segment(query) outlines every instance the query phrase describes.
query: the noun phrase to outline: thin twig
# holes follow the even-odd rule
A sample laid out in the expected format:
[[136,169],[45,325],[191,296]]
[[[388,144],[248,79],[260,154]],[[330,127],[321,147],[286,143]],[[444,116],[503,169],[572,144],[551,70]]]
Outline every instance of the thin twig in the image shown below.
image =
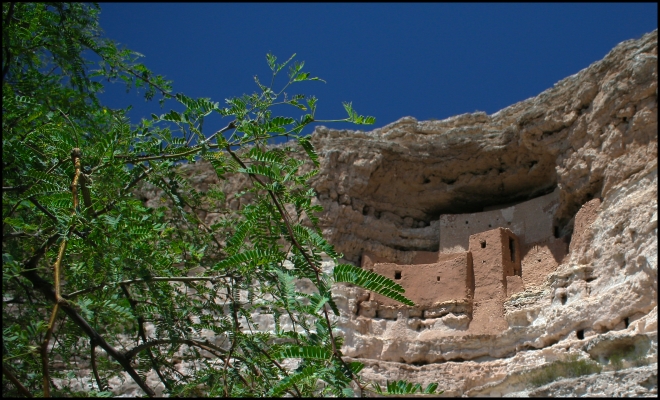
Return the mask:
[[126,159],[128,163],[137,163],[146,161],[166,159],[177,158],[182,158],[189,155],[197,152],[201,150],[201,145],[196,146],[187,151],[175,154],[171,154],[152,156],[137,157],[130,155],[123,155],[119,154],[114,156],[115,158]]
[[[257,345],[256,347],[282,372],[283,372],[285,376],[289,377],[288,373],[278,362],[271,358],[269,354]],[[295,390],[299,397],[303,397],[299,390],[296,384],[294,383],[293,385]]]
[[9,9],[4,23],[3,30],[6,35],[4,39],[5,43],[4,49],[6,54],[5,55],[5,64],[2,71],[2,80],[4,84],[5,77],[9,71],[12,59],[12,55],[10,51],[11,44],[8,36],[9,28],[14,12],[15,2],[10,2]]
[[93,211],[91,196],[91,192],[88,185],[92,183],[91,178],[87,175],[81,172],[81,178],[80,180],[83,197],[83,202],[88,216],[92,215]]
[[[38,179],[37,181],[32,184],[28,186],[20,186],[16,187],[16,190],[18,190],[20,194],[25,192],[29,190],[41,181],[41,179]],[[66,161],[66,158],[65,160],[61,160],[50,168],[44,173],[48,174],[52,172],[52,171]],[[12,214],[21,202],[19,200],[3,218],[3,219],[6,218]],[[13,189],[15,188],[4,188],[3,186],[3,192],[5,189],[10,190],[8,189]],[[34,199],[31,196],[30,200]]]
[[62,242],[59,249],[58,254],[56,261],[54,265],[54,278],[56,302],[59,303],[65,300],[61,297],[61,278],[60,274],[61,264],[64,254],[66,248],[67,242],[66,237]]
[[215,137],[218,135],[223,133],[229,130],[236,128],[236,122],[235,120],[231,122],[227,125],[227,126],[215,132],[202,142],[202,144],[205,144],[209,142]]
[[[60,280],[61,265],[67,245],[67,238],[65,237],[60,245],[57,257],[54,266],[55,301],[44,340],[42,344],[41,351],[44,397],[50,397],[50,383],[49,368],[48,347],[53,331],[60,304],[65,301],[61,296],[61,278]],[[74,216],[78,206],[77,186],[81,172],[81,152],[79,148],[74,148],[71,153],[72,161],[74,163],[75,171],[74,177],[71,186],[74,207],[73,212]]]
[[104,391],[106,386],[102,384],[100,377],[98,373],[96,362],[96,356],[95,352],[96,344],[93,340],[90,340],[91,350],[91,363],[93,372],[99,391]]
[[223,388],[225,397],[229,397],[229,392],[227,382],[227,369],[229,365],[229,362],[235,347],[237,340],[237,332],[239,329],[239,324],[237,319],[236,310],[236,305],[234,297],[232,292],[234,282],[234,278],[230,280],[230,285],[227,289],[227,296],[232,300],[230,305],[232,312],[232,320],[234,327],[234,331],[232,343],[229,351],[227,354],[227,356],[223,370],[223,377],[224,383]]
[[[138,311],[136,305],[136,301],[132,298],[128,289],[124,283],[121,287],[122,291],[129,302],[134,314],[137,315],[138,327],[138,333],[142,339],[143,343],[147,342],[146,334],[144,328],[144,318]],[[152,364],[152,367],[167,390],[171,390],[170,385],[162,374],[154,356],[150,348],[147,349],[150,360]]]
[[43,387],[44,397],[50,397],[50,380],[49,369],[48,348],[49,344],[52,334],[54,326],[56,316],[59,308],[59,304],[55,303],[49,320],[48,327],[45,337],[40,350],[41,355],[42,367],[42,373]]
[[33,197],[28,198],[28,200],[33,204],[41,211],[49,217],[55,221],[57,221],[57,217],[53,214],[51,212],[38,202],[38,200]]
[[22,395],[26,397],[31,398],[33,397],[32,393],[26,388],[21,383],[11,372],[4,364],[2,366],[3,370],[3,374],[16,386],[18,390]]
[[217,277],[154,277],[133,279],[116,282],[105,283],[89,288],[73,292],[69,294],[62,295],[63,298],[68,299],[103,288],[107,286],[112,286],[155,281],[178,281],[183,282],[206,281],[215,282],[226,278],[226,276],[219,276]]
[[[118,197],[123,196],[127,192],[134,186],[143,179],[150,173],[154,170],[151,168],[142,167],[146,170],[140,175],[127,184],[121,191]],[[93,219],[113,209],[116,202],[117,201],[113,201],[109,203],[102,209],[93,213]]]
[[162,88],[158,85],[154,83],[149,79],[146,79],[141,73],[137,73],[133,70],[128,68],[122,64],[120,66],[132,75],[134,75],[136,78],[141,80],[152,86],[160,91],[164,98],[170,98],[174,97],[171,93],[166,90]]
[[124,353],[124,357],[128,360],[132,359],[143,350],[156,346],[167,344],[186,344],[190,346],[194,346],[210,352],[226,353],[226,351],[212,344],[205,341],[200,341],[192,339],[176,338],[172,338],[170,339],[157,339],[143,343]]
[[[27,199],[32,203],[41,211],[45,214],[55,222],[58,222],[58,218],[47,209],[41,204],[40,204],[38,200],[33,197]],[[86,240],[87,235],[73,228],[71,230],[72,233],[84,240]],[[97,246],[93,243],[88,242],[91,246],[95,247]]]
[[3,192],[8,191],[15,191],[24,192],[28,186],[22,185],[18,186],[14,186],[4,187],[3,185],[2,190]]
[[210,136],[201,143],[195,146],[184,152],[179,153],[175,154],[165,154],[161,155],[151,156],[136,157],[132,155],[123,155],[121,154],[113,156],[116,158],[127,159],[127,162],[134,163],[156,160],[178,158],[182,158],[191,154],[201,151],[203,145],[207,144],[211,140],[218,135],[223,133],[236,127],[236,121],[232,121],[225,127],[217,131]]
[[[68,316],[90,339],[94,340],[102,348],[106,351],[109,356],[116,360],[146,394],[150,397],[156,396],[154,392],[143,380],[135,370],[128,359],[108,343],[104,339],[72,306],[63,301],[59,306]],[[51,237],[48,242],[37,251],[24,265],[22,275],[31,282],[33,286],[49,300],[55,303],[55,290],[52,284],[44,279],[36,273],[37,264],[44,254],[47,248],[56,240],[59,235],[57,234]]]

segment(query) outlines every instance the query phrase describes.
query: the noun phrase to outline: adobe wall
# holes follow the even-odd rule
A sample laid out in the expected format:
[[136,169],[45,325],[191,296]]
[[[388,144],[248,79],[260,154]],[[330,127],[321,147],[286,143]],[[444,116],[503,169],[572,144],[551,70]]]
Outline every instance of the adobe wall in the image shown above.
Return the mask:
[[541,286],[548,275],[556,270],[557,266],[562,263],[563,259],[570,253],[575,251],[584,245],[587,241],[588,228],[592,224],[596,217],[601,203],[600,199],[596,198],[582,205],[575,217],[573,227],[573,232],[570,238],[570,245],[566,242],[569,237],[561,238],[550,237],[542,241],[528,243],[522,244],[522,273],[521,275],[524,287],[529,288],[535,286]]
[[[471,258],[469,252],[463,252],[444,256],[435,263],[411,265],[402,265],[391,263],[373,263],[373,271],[391,279],[405,288],[404,295],[413,301],[420,309],[428,309],[439,303],[455,300],[466,301],[471,298],[474,287],[472,279],[473,272]],[[401,307],[400,303],[380,295],[372,293],[370,299],[378,302],[387,307]]]
[[446,214],[440,216],[440,236],[439,253],[449,253],[468,250],[469,245],[469,236],[497,228],[507,228],[517,235],[522,245],[524,244],[543,241],[554,236],[554,214],[559,205],[559,188],[552,193],[518,204],[499,209],[469,214]]
[[[471,214],[443,216],[445,228],[459,227],[458,231],[465,232],[504,221],[519,229],[531,229],[523,234],[528,242],[524,242],[513,230],[503,227],[492,228],[469,235],[466,244],[457,244],[448,247],[447,243],[459,242],[446,228],[441,236],[445,241],[445,247],[441,246],[439,252],[399,252],[395,262],[368,252],[363,253],[362,267],[381,274],[402,285],[406,289],[405,295],[416,303],[417,312],[431,319],[460,309],[470,317],[466,332],[477,334],[495,334],[509,327],[504,315],[504,301],[514,294],[529,288],[541,286],[548,275],[553,272],[567,255],[570,236],[555,238],[553,220],[558,198],[556,191],[550,194],[527,202],[504,208]],[[572,249],[581,243],[596,215],[601,200],[596,199],[584,204],[575,217]],[[402,305],[396,301],[371,293],[363,315],[393,318]],[[448,304],[452,302],[466,306],[453,311],[436,309],[441,303]],[[463,248],[467,250],[447,253],[447,249]],[[466,221],[465,227],[457,221]]]
[[[495,334],[509,327],[504,315],[503,301],[508,297],[507,286],[509,277],[518,277],[521,270],[520,244],[518,238],[511,230],[503,228],[497,228],[469,236],[469,251],[472,255],[475,287],[473,303],[473,313],[469,328],[470,333],[487,334]],[[522,282],[511,281],[512,286]]]
[[[364,269],[373,269],[373,265],[377,263],[393,263],[409,265],[428,264],[436,263],[440,259],[444,259],[445,257],[437,252],[419,251],[401,251],[397,250],[394,257],[389,257],[375,254],[369,251],[363,251],[361,262],[361,267]],[[449,258],[454,257],[450,255]]]
[[374,265],[377,263],[382,263],[395,262],[398,260],[391,260],[386,257],[380,256],[368,251],[364,251],[362,255],[361,262],[361,268],[369,270],[374,271]]
[[519,240],[509,229],[499,228],[469,236],[469,250],[472,255],[475,286],[474,298],[476,301],[495,297],[496,293],[506,293],[506,276],[519,275],[521,263]]

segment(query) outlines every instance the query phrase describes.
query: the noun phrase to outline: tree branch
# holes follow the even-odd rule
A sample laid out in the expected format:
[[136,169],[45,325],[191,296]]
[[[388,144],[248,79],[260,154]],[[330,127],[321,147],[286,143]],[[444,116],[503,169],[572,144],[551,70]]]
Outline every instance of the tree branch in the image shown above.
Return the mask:
[[223,133],[229,130],[236,128],[236,121],[232,121],[225,127],[215,132],[202,142],[202,144],[205,144],[209,142],[215,137],[218,135]]
[[[148,175],[153,169],[148,167],[140,176],[137,177],[123,188],[121,192],[125,193],[129,190]],[[108,203],[104,208],[98,211],[93,213],[92,217],[95,218],[113,209],[116,201],[111,201],[113,202]],[[120,197],[122,194],[120,192]],[[147,167],[142,167],[145,168]]]
[[93,340],[90,341],[91,349],[91,354],[90,356],[91,360],[91,364],[93,372],[99,391],[103,391],[107,388],[102,383],[100,377],[98,373],[96,362],[96,356],[95,352],[96,344]]
[[203,342],[192,339],[173,338],[171,339],[159,339],[146,342],[139,345],[123,353],[124,357],[129,361],[142,351],[149,348],[165,344],[185,344],[203,349],[212,353],[226,353],[226,351],[208,342]]
[[29,390],[23,386],[19,380],[15,377],[7,367],[3,364],[2,366],[3,370],[3,374],[16,386],[19,392],[20,393],[24,396],[30,398],[34,397],[33,396]]
[[[138,313],[136,305],[136,301],[132,298],[128,289],[125,284],[121,284],[121,288],[131,307],[134,313],[137,317],[138,325],[138,333],[142,339],[143,343],[147,342],[146,334],[144,328],[144,319],[142,315]],[[152,367],[167,390],[171,390],[171,388],[164,376],[162,374],[154,356],[151,349],[147,349],[150,360],[152,364]]]
[[[130,360],[105,341],[105,340],[69,303],[61,303],[60,307],[69,317],[90,339],[94,341],[107,352],[109,356],[116,360],[146,394],[150,397],[155,396],[155,392],[146,384],[131,365]],[[22,275],[32,282],[33,286],[49,300],[55,304],[55,291],[53,285],[51,284],[36,273],[37,262],[42,257],[36,257],[40,254],[35,254],[25,265]],[[45,245],[39,252],[43,249],[43,253],[45,253]],[[58,234],[53,236],[57,238]]]
[[161,155],[153,156],[149,156],[130,158],[135,156],[127,155],[115,155],[115,158],[126,159],[128,163],[137,163],[147,161],[165,159],[177,158],[181,158],[197,152],[201,150],[201,145],[196,146],[191,148],[191,149],[181,153],[173,154]]
[[[7,190],[8,191],[18,191],[19,195],[29,190],[41,181],[39,178],[36,182],[28,186],[23,186],[23,185],[15,187],[3,187],[3,191]],[[48,174],[67,160],[60,160],[60,161],[47,170],[45,174]],[[21,202],[17,202],[7,214],[7,215],[3,216],[3,219],[8,217],[13,213],[20,203]],[[29,198],[32,199],[34,198]]]
[[213,283],[226,278],[228,276],[220,276],[216,277],[154,277],[134,279],[126,280],[118,282],[105,283],[89,288],[73,292],[69,294],[62,295],[63,298],[70,299],[82,294],[89,293],[107,286],[123,285],[143,282],[164,281],[195,282],[193,281],[209,281]]
[[[9,71],[12,55],[10,51],[11,43],[8,36],[5,36],[4,41],[6,46],[5,49],[5,64],[2,71],[2,80],[4,84],[5,77]],[[3,25],[3,32],[8,33],[12,17],[14,12],[15,2],[11,2],[9,6],[9,10]]]
[[[42,205],[40,204],[38,200],[33,197],[28,198],[28,199],[31,203],[35,205],[35,207],[41,211],[54,221],[56,222],[58,221],[57,217]],[[75,229],[72,229],[71,232],[72,232],[77,236],[83,239],[87,238],[85,237],[87,236]]]

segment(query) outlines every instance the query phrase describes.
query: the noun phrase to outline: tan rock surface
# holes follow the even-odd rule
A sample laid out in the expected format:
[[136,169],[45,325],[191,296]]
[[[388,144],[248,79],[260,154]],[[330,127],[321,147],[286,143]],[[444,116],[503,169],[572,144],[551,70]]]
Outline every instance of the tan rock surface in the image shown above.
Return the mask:
[[[605,337],[613,349],[630,349],[631,336],[641,338],[634,348],[644,353],[644,362],[657,363],[657,145],[657,31],[638,40],[623,42],[597,63],[564,80],[538,96],[507,108],[493,115],[468,114],[441,121],[418,122],[409,117],[368,133],[319,129],[312,138],[322,156],[322,172],[314,183],[326,212],[324,220],[325,233],[348,260],[357,262],[363,249],[392,262],[405,263],[397,253],[403,250],[436,251],[439,234],[432,222],[441,214],[467,213],[502,207],[559,189],[559,203],[556,213],[557,236],[570,238],[570,254],[554,261],[554,244],[523,250],[548,267],[547,275],[527,278],[526,290],[512,295],[504,304],[508,329],[497,335],[466,334],[465,327],[454,329],[442,320],[455,315],[420,320],[412,310],[399,312],[396,320],[358,317],[346,318],[339,323],[346,336],[345,354],[367,362],[366,377],[381,381],[403,378],[426,383],[438,381],[449,395],[503,395],[528,389],[527,395],[608,395],[616,392],[637,395],[657,393],[657,366],[608,372],[583,378],[588,384],[567,391],[558,383],[531,390],[525,374],[570,354],[607,364],[609,355],[596,354],[591,348]],[[346,288],[338,297],[359,298],[359,288]]]
[[[369,132],[318,128],[311,138],[320,155],[321,171],[312,183],[325,210],[320,222],[325,235],[348,262],[364,266],[376,263],[425,264],[439,248],[439,216],[500,209],[558,190],[559,200],[554,212],[554,237],[543,243],[521,243],[522,277],[503,277],[503,316],[500,334],[470,332],[470,307],[462,303],[446,304],[428,315],[416,308],[391,308],[387,315],[380,313],[365,290],[345,285],[336,285],[336,302],[343,311],[337,326],[345,338],[344,355],[365,362],[364,378],[382,383],[395,379],[407,379],[425,384],[437,381],[448,396],[500,396],[657,395],[657,290],[657,30],[638,39],[620,43],[604,58],[540,94],[490,115],[483,113],[466,114],[439,121],[418,121],[410,116]],[[570,355],[604,365],[603,373],[571,380],[566,379],[538,388],[530,387],[530,374]],[[195,184],[203,188],[218,184],[231,194],[246,183],[236,179],[218,182],[206,165],[185,166]],[[611,356],[618,351],[635,352],[638,366],[630,365],[619,371],[608,371]],[[145,190],[141,195],[149,205],[157,201],[156,192]],[[227,209],[237,209],[245,200],[227,198]],[[221,214],[204,215],[208,223]],[[531,263],[539,263],[543,268],[530,268]]]

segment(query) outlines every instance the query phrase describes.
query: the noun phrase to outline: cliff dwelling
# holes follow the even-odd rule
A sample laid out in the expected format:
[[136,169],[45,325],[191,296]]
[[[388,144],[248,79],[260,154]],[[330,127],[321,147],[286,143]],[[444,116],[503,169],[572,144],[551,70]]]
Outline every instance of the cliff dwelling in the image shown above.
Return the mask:
[[[407,297],[416,303],[416,307],[408,307],[378,294],[370,293],[369,299],[360,304],[358,315],[372,318],[395,319],[404,309],[410,317],[419,319],[416,327],[418,331],[432,327],[473,334],[497,334],[510,327],[504,317],[504,301],[514,294],[529,288],[541,286],[545,278],[557,268],[569,251],[570,235],[560,237],[555,221],[555,212],[559,203],[559,190],[528,201],[505,207],[486,207],[483,212],[467,214],[445,214],[440,216],[439,252],[416,251],[409,255],[410,262],[403,265],[365,251],[362,258],[362,267],[386,276],[403,286]],[[577,214],[576,219],[584,219],[585,212],[592,209],[598,200],[593,200]]]
[[[340,314],[336,330],[345,339],[341,350],[347,360],[364,362],[363,376],[381,382],[404,379],[426,385],[437,381],[446,396],[489,396],[552,397],[581,396],[589,393],[605,397],[657,395],[657,244],[658,240],[657,185],[657,30],[639,40],[626,41],[591,66],[563,80],[536,97],[519,102],[492,115],[484,113],[463,114],[440,121],[418,121],[410,116],[369,132],[318,128],[310,138],[319,153],[320,173],[313,178],[318,204],[325,207],[318,226],[346,261],[386,275],[405,288],[405,295],[417,304],[412,308],[376,295],[354,284],[336,284],[331,289]],[[604,367],[602,373],[580,377],[580,386],[563,379],[535,389],[524,388],[526,382],[568,356]],[[247,180],[216,181],[211,164],[184,165],[182,169],[204,191],[217,183],[225,193],[241,193]],[[261,330],[275,332],[274,315],[261,308],[251,315]],[[295,290],[311,294],[315,289],[311,281],[299,280]],[[227,199],[226,208],[239,210],[246,197]],[[207,213],[205,222],[210,226],[221,218],[221,213]],[[626,355],[620,371],[608,357]],[[144,196],[156,208],[161,203],[153,191]],[[323,261],[325,272],[333,271],[334,260]],[[284,314],[279,323],[293,329]],[[220,345],[225,337],[209,336]]]

